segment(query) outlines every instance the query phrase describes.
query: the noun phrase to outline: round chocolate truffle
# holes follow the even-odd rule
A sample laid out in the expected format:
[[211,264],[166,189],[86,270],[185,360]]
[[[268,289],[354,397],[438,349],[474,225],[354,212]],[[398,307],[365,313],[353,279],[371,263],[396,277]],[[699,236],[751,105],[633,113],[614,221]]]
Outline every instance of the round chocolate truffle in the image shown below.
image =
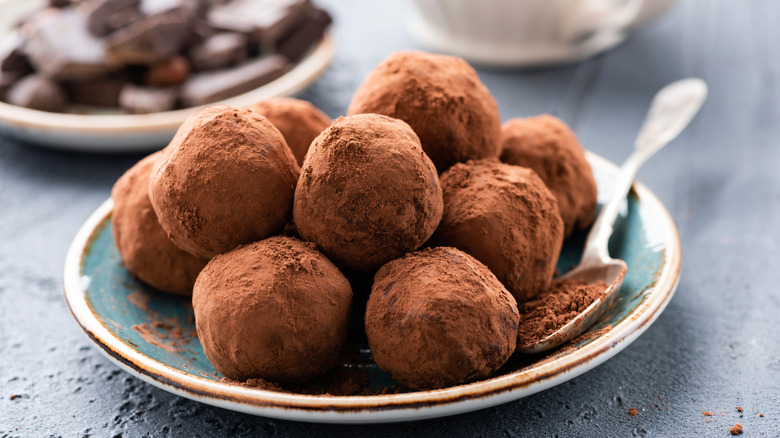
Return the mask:
[[191,295],[196,278],[206,264],[206,260],[199,259],[183,251],[172,243],[159,223],[148,196],[149,176],[156,162],[160,159],[162,152],[158,152],[141,160],[124,174],[115,184],[112,190],[114,205],[112,216],[112,224],[114,240],[125,267],[133,274],[144,282],[161,291],[184,295]]
[[340,266],[353,270],[365,271],[377,268],[386,262],[416,249],[432,235],[441,218],[443,209],[441,189],[435,167],[423,151],[418,138],[409,126],[402,121],[379,115],[367,114],[338,119],[313,142],[303,166],[296,190],[293,211],[294,221],[302,238],[317,243],[321,250]]
[[306,154],[313,140],[332,123],[331,119],[320,110],[308,101],[292,98],[278,97],[261,101],[253,105],[249,109],[265,117],[281,132],[296,158],[299,165],[302,165]]
[[348,109],[348,114],[373,113],[382,114],[403,120],[411,126],[420,138],[423,148],[435,164],[439,172],[443,172],[455,163],[475,159],[498,156],[501,124],[498,108],[494,98],[479,79],[474,69],[461,58],[420,52],[397,52],[390,55],[369,74],[356,92]]
[[223,105],[202,108],[184,122],[167,148],[151,175],[149,194],[160,223],[175,244],[195,256],[206,259],[228,251],[239,245],[262,239],[281,232],[290,217],[294,190],[299,170],[293,155],[279,131],[265,118],[251,111]]
[[349,283],[336,266],[315,249],[314,245],[289,237],[277,236],[237,248],[213,258],[199,276],[194,287],[193,304],[198,337],[211,364],[226,377],[241,381],[253,378],[260,378],[282,383],[302,383],[327,371],[336,362],[347,334],[352,294]]
[[591,168],[587,161],[583,150],[574,134],[564,122],[552,115],[542,115],[537,117],[512,119],[503,125],[501,139],[502,149],[501,160],[509,164],[531,168],[538,174],[556,197],[565,228],[564,235],[568,236],[576,229],[584,229],[590,226],[594,219],[597,205],[597,188]]
[[454,248],[439,247],[424,249],[388,263],[378,271],[366,309],[366,331],[372,355],[378,366],[391,374],[395,380],[413,388],[439,388],[487,377],[504,364],[515,349],[519,317],[515,299],[485,266],[467,254]]
[[555,198],[539,177],[530,169],[506,164],[494,159],[457,164],[440,176],[444,195],[445,211],[436,238],[437,243],[458,248],[468,253],[489,267],[513,295],[519,304],[535,296],[550,285],[563,242],[563,224]]

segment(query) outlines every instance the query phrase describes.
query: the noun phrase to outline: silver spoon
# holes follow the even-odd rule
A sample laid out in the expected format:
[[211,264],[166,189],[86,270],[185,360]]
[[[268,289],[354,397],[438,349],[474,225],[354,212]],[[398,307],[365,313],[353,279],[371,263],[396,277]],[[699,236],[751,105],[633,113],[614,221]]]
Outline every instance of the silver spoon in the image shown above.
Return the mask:
[[622,166],[612,196],[602,209],[588,235],[581,261],[578,266],[560,278],[572,279],[588,283],[602,281],[608,285],[606,292],[579,315],[555,332],[538,342],[517,346],[517,351],[528,354],[539,353],[556,347],[578,336],[595,323],[618,296],[628,267],[623,260],[610,258],[608,250],[608,241],[613,232],[613,225],[617,217],[620,204],[627,195],[640,166],[649,158],[680,134],[698,112],[707,96],[707,85],[699,78],[688,78],[669,84],[658,92],[654,97],[644,123],[635,141],[635,149]]

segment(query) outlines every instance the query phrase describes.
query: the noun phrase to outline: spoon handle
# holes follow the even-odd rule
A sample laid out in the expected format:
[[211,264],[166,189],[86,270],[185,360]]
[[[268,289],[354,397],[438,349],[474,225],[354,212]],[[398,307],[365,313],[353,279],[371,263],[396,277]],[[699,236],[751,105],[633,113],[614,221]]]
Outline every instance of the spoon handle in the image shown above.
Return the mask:
[[699,78],[688,78],[669,84],[658,92],[654,97],[647,115],[635,141],[635,149],[622,165],[612,196],[602,209],[588,235],[581,263],[588,261],[599,262],[609,259],[608,242],[613,232],[613,225],[617,217],[620,205],[629,192],[636,174],[644,162],[680,134],[698,112],[707,96],[707,85]]

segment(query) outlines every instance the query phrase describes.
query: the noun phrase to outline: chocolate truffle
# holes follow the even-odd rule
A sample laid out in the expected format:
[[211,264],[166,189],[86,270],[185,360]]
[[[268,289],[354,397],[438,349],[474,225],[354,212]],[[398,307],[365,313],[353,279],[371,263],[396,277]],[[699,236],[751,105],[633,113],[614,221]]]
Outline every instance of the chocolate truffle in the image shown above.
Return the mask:
[[331,124],[331,119],[311,103],[300,99],[279,97],[263,100],[248,108],[265,117],[281,132],[300,165],[302,165],[307,151],[313,140]]
[[293,213],[295,223],[301,236],[305,239],[316,243],[323,252],[339,265],[348,269],[363,271],[377,268],[386,262],[416,249],[430,237],[440,221],[443,209],[441,189],[435,167],[422,149],[418,137],[405,122],[380,115],[368,114],[338,119],[314,140],[302,168],[295,194]]
[[498,156],[501,123],[497,105],[492,95],[479,79],[474,69],[461,58],[417,52],[397,52],[392,54],[369,74],[356,92],[348,109],[348,114],[372,113],[383,114],[403,120],[411,126],[420,138],[423,148],[433,161],[440,173],[456,163],[474,159]]
[[289,237],[277,236],[241,247],[212,259],[198,277],[193,294],[193,306],[198,336],[207,357],[214,367],[226,377],[242,381],[253,377],[284,383],[300,383],[322,374],[333,365],[346,338],[352,295],[349,283],[337,268],[311,244]]
[[439,388],[487,377],[504,364],[515,349],[519,316],[515,300],[487,267],[467,254],[454,248],[439,247],[424,249],[388,263],[377,272],[366,310],[366,331],[373,358],[380,368],[390,373],[395,380],[413,388]]
[[126,268],[137,277],[154,288],[167,292],[184,295],[190,295],[197,276],[206,264],[206,261],[195,257],[181,250],[172,243],[159,223],[148,196],[149,176],[156,162],[160,159],[162,152],[158,152],[147,157],[140,161],[130,169],[117,181],[112,190],[113,205],[112,222],[114,240]]
[[555,198],[541,179],[530,169],[506,164],[494,159],[458,163],[440,177],[444,196],[445,210],[436,238],[437,243],[458,248],[468,253],[489,267],[513,295],[519,304],[535,296],[550,285],[563,240],[563,224]]
[[564,122],[551,115],[542,115],[537,117],[512,119],[503,125],[501,140],[502,149],[501,160],[509,164],[531,168],[539,175],[557,199],[565,230],[563,235],[568,236],[576,229],[588,228],[594,220],[597,204],[597,188],[591,168],[587,161],[583,150],[574,134]]
[[177,246],[198,257],[207,259],[230,250],[239,245],[262,239],[280,232],[290,218],[293,194],[299,170],[294,157],[278,130],[263,117],[250,111],[223,105],[201,109],[186,120],[179,129],[152,173],[149,188],[149,194],[160,223]]

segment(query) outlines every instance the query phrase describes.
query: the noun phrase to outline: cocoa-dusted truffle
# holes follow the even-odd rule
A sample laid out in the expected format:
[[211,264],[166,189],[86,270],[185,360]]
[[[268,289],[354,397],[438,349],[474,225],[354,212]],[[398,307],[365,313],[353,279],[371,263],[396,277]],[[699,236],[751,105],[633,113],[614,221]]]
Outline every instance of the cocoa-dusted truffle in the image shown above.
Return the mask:
[[520,303],[549,287],[563,241],[563,224],[555,198],[539,177],[530,169],[509,165],[493,159],[459,163],[440,176],[444,195],[445,211],[436,238],[437,243],[456,247],[470,254],[488,266]]
[[300,383],[322,374],[334,364],[346,337],[352,294],[348,281],[337,268],[311,244],[289,237],[277,236],[241,247],[212,259],[198,277],[193,294],[193,306],[198,337],[211,364],[226,377],[237,380],[259,378],[284,383]]
[[594,219],[597,203],[597,188],[591,168],[586,159],[584,152],[575,135],[563,121],[551,115],[541,115],[536,117],[511,119],[502,126],[501,144],[502,148],[501,160],[507,163],[530,168],[538,174],[556,197],[565,228],[564,235],[568,236],[576,229],[583,229],[589,227]]
[[504,364],[515,349],[519,315],[514,298],[485,266],[467,254],[454,248],[439,247],[424,249],[388,263],[377,272],[366,310],[366,330],[372,355],[378,366],[391,374],[394,379],[413,388],[438,388],[487,377]]
[[261,101],[253,105],[249,109],[265,117],[281,132],[296,158],[299,165],[302,165],[306,154],[313,140],[331,124],[331,119],[320,110],[308,101],[293,98],[279,97]]
[[405,122],[380,115],[368,114],[338,119],[313,142],[303,166],[296,190],[293,213],[295,223],[303,239],[315,242],[336,264],[353,270],[368,271],[417,248],[431,236],[439,223],[443,210],[441,189],[435,167],[422,150],[418,137]]
[[201,109],[184,122],[167,148],[151,175],[149,194],[160,223],[175,244],[195,256],[207,259],[243,244],[258,240],[279,233],[290,218],[293,194],[299,171],[293,155],[279,131],[263,117],[251,111],[222,105]]
[[198,274],[205,265],[206,261],[195,257],[181,250],[172,243],[159,223],[148,196],[149,177],[155,163],[160,159],[162,152],[158,152],[141,160],[124,174],[115,184],[112,190],[113,205],[112,222],[114,240],[126,268],[138,278],[157,289],[167,292],[184,295],[190,295]]
[[495,99],[481,82],[473,68],[460,58],[419,52],[397,52],[392,54],[375,68],[366,78],[356,92],[348,109],[348,114],[372,113],[383,114],[403,120],[411,126],[420,138],[423,148],[433,161],[440,173],[456,163],[474,159],[499,156],[500,118]]

